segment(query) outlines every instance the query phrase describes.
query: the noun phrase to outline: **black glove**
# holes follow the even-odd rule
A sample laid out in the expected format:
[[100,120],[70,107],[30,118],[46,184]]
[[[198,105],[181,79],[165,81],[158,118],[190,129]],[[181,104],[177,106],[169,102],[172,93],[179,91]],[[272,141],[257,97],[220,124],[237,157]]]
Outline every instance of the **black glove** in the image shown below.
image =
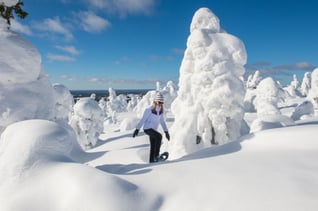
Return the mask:
[[132,137],[134,138],[134,137],[138,135],[139,131],[139,129],[135,129],[135,130]]
[[170,136],[168,131],[165,131],[165,135],[168,141],[170,141]]

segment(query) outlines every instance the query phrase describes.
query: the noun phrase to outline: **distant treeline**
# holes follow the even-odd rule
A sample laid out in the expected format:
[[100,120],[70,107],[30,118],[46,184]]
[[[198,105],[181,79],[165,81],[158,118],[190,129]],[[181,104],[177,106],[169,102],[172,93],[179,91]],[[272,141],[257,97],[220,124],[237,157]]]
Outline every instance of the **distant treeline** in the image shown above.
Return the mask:
[[[83,97],[89,97],[93,94],[97,95],[96,96],[96,100],[98,101],[103,97],[109,97],[109,91],[107,90],[70,90],[71,94],[73,95],[74,99],[77,99]],[[125,95],[134,94],[143,96],[151,89],[119,89],[115,91],[117,95],[123,94]]]

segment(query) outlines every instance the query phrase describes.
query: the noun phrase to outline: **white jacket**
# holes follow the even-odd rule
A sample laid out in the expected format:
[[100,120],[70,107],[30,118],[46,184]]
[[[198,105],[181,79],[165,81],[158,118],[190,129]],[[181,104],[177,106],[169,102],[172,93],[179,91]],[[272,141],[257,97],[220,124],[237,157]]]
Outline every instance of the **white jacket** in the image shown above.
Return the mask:
[[135,128],[139,130],[143,125],[143,129],[152,129],[157,130],[160,122],[162,127],[165,132],[168,132],[168,129],[165,122],[163,113],[161,114],[159,114],[160,108],[156,108],[156,114],[152,113],[152,111],[153,105],[145,110],[142,118],[139,122]]

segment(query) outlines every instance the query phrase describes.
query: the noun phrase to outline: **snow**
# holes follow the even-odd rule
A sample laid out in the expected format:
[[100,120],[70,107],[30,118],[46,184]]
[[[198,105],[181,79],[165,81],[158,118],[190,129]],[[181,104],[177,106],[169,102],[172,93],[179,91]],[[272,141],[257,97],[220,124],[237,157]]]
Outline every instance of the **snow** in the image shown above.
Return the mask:
[[[14,122],[29,119],[33,119],[37,118],[50,120],[55,119],[54,90],[43,70],[41,64],[41,56],[35,47],[29,42],[16,33],[10,31],[4,26],[0,25],[0,44],[4,50],[0,51],[0,115],[0,133],[3,131],[5,127]],[[1,17],[0,20],[4,20]]]
[[[44,120],[28,120],[22,122],[16,123],[8,127],[1,137],[1,149],[3,150],[1,154],[1,181],[5,183],[1,187],[0,197],[1,199],[1,210],[105,210],[106,207],[115,207],[115,210],[126,210],[131,209],[138,210],[141,203],[133,204],[141,199],[135,198],[138,194],[138,188],[133,184],[114,176],[102,172],[88,166],[71,162],[69,157],[72,146],[72,142],[77,140],[73,131],[62,127],[55,123]],[[7,190],[7,194],[4,194],[4,190]],[[18,187],[18,191],[13,190]]]
[[56,114],[55,112],[55,117],[57,120],[61,120],[68,121],[68,120],[71,116],[73,111],[74,101],[73,97],[70,92],[68,88],[61,84],[53,84],[54,92],[54,97],[56,102],[55,104]]
[[278,102],[280,102],[282,98],[282,96],[281,98],[282,93],[279,89],[278,85],[277,84],[271,77],[267,77],[260,82],[256,89],[257,93],[254,102],[255,107],[258,115],[260,116],[271,115],[275,115],[280,114],[280,112],[278,108]]
[[310,72],[306,72],[304,75],[304,77],[301,84],[301,92],[303,96],[307,96],[308,94],[309,89],[310,91],[311,85],[311,74]]
[[[0,61],[1,75],[0,82],[4,85],[8,85],[18,83],[27,83],[36,80],[39,76],[42,68],[41,63],[41,58],[39,53],[35,47],[30,43],[19,35],[15,33],[8,31],[4,30],[0,32],[1,39],[0,40],[0,44],[3,50],[0,51]],[[27,72],[29,74],[23,74]]]
[[[142,135],[132,139],[131,135],[132,131],[118,132],[109,132],[101,135],[101,140],[98,147],[90,150],[84,155],[89,158],[85,165],[74,162],[64,156],[68,153],[69,147],[61,151],[55,140],[59,140],[69,145],[68,139],[74,139],[74,135],[70,134],[63,128],[51,122],[38,122],[31,120],[11,125],[2,137],[1,142],[10,140],[11,147],[6,146],[5,150],[7,155],[11,154],[13,160],[9,160],[1,154],[1,168],[1,172],[6,172],[3,165],[11,168],[17,164],[19,149],[25,149],[34,150],[28,157],[32,159],[33,165],[29,164],[24,172],[14,172],[16,180],[12,181],[13,176],[5,176],[1,178],[0,194],[1,210],[158,210],[316,210],[318,205],[317,199],[318,191],[317,171],[318,145],[315,135],[318,128],[318,118],[296,126],[267,130],[242,137],[240,140],[217,147],[205,149],[179,159],[155,164],[147,164],[148,147],[147,137]],[[55,156],[47,154],[40,154],[36,151],[47,143],[51,143],[50,150]],[[30,129],[44,132],[37,135],[30,136]],[[32,145],[39,146],[34,149]]]
[[76,133],[79,141],[79,143],[82,147],[84,149],[90,148],[95,146],[98,140],[99,136],[103,131],[103,123],[104,115],[102,110],[94,99],[90,98],[81,98],[74,106],[74,112],[70,119],[69,123]]
[[[245,112],[240,126],[244,133],[230,142],[202,148],[175,158],[174,156],[176,139],[167,140],[163,138],[162,152],[168,151],[171,155],[167,161],[148,164],[149,148],[149,139],[141,130],[138,137],[131,137],[139,118],[137,112],[152,103],[153,93],[159,89],[168,101],[165,115],[168,128],[172,132],[177,119],[169,105],[173,106],[180,96],[191,101],[185,101],[187,106],[198,102],[190,80],[181,80],[177,96],[177,88],[170,82],[163,88],[157,83],[157,90],[150,91],[139,101],[137,96],[132,96],[133,104],[129,105],[129,109],[117,110],[116,122],[109,122],[105,116],[107,106],[105,101],[99,104],[92,98],[82,98],[73,105],[68,89],[62,85],[50,83],[40,65],[41,57],[33,46],[19,35],[0,26],[0,42],[7,45],[8,53],[0,53],[0,204],[0,211],[71,211],[75,210],[116,211],[137,210],[141,211],[158,210],[166,211],[219,210],[296,211],[301,210],[314,211],[318,209],[318,143],[316,138],[318,128],[317,103],[318,84],[317,69],[313,72],[308,96],[292,96],[268,78],[262,80],[258,74],[252,86],[237,86],[244,89],[248,87],[245,99],[251,106],[262,101],[265,105],[260,115],[258,111],[259,105]],[[198,51],[194,54],[202,59],[208,43],[207,35],[217,39],[213,43],[226,44],[222,41],[236,40],[239,53],[226,53],[227,47],[221,47],[222,52],[213,58],[216,67],[223,67],[219,62],[224,58],[235,76],[227,73],[226,69],[215,68],[218,74],[229,76],[236,85],[242,83],[235,79],[245,72],[241,68],[245,61],[244,52],[239,40],[230,35],[224,33],[220,27],[218,18],[207,8],[202,8],[200,13],[196,13],[194,19],[199,21],[191,23],[191,35],[205,37],[201,42],[194,42],[202,47],[203,51]],[[205,114],[194,107],[184,111],[183,127],[176,128],[185,135],[206,126]],[[111,109],[118,109],[124,99],[113,94]],[[184,59],[181,70],[189,74],[194,70],[188,67],[192,61]],[[241,90],[237,98],[243,107],[243,98]],[[200,73],[205,63],[199,63],[196,70]],[[273,97],[280,92],[286,93],[280,95],[281,101]],[[262,112],[274,106],[275,112]],[[191,123],[192,118],[201,119],[195,124]],[[196,33],[200,27],[204,27],[203,33]],[[80,135],[90,138],[84,141]],[[23,64],[24,68],[12,62]],[[11,36],[17,41],[12,43]],[[26,59],[18,60],[21,55]],[[10,82],[6,77],[10,74]]]
[[244,85],[241,79],[245,71],[244,66],[247,57],[244,45],[238,38],[222,31],[217,17],[207,8],[201,8],[194,15],[190,28],[190,34],[188,38],[186,51],[180,68],[180,72],[178,96],[172,104],[172,111],[175,117],[175,121],[171,129],[171,138],[174,144],[172,156],[177,158],[215,144],[223,144],[237,139],[241,134],[241,126],[244,114],[243,108],[243,104],[245,93]]
[[18,0],[4,0],[0,1],[2,2],[7,6],[12,6],[16,4],[17,2],[18,4]]
[[315,115],[316,114],[318,114],[318,68],[315,68],[312,73],[311,76],[311,89],[309,91],[308,96],[309,98],[312,102],[314,106]]

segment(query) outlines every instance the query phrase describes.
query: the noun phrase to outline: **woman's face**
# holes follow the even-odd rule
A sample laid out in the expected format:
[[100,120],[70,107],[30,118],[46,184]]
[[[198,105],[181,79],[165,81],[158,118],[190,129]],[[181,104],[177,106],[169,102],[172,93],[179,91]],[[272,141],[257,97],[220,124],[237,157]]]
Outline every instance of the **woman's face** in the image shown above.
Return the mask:
[[158,101],[154,101],[154,104],[157,106],[162,106],[163,104],[163,102]]

